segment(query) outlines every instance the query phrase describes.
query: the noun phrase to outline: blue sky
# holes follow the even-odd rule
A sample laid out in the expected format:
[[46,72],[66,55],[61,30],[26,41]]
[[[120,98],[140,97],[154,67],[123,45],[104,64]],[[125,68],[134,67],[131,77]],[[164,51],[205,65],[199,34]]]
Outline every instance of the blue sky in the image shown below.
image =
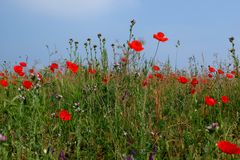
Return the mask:
[[[205,56],[205,64],[208,65],[215,59],[213,54],[218,54],[219,59],[224,60],[229,60],[228,51],[230,45],[227,39],[233,35],[236,39],[236,43],[240,44],[240,0],[203,0],[199,1],[187,0],[182,1],[178,0],[148,0],[123,0],[119,1],[113,0],[49,0],[0,0],[0,17],[1,21],[0,28],[0,62],[5,60],[9,61],[13,64],[17,61],[23,60],[27,54],[30,62],[37,61],[42,64],[48,64],[48,52],[45,45],[48,45],[52,51],[56,47],[58,54],[50,60],[54,61],[60,57],[65,57],[67,53],[68,41],[70,37],[80,42],[80,54],[84,54],[83,44],[88,37],[92,38],[97,45],[98,43],[96,34],[101,33],[106,39],[109,46],[117,40],[123,43],[128,39],[128,32],[131,19],[136,19],[136,25],[133,31],[137,38],[144,39],[145,42],[143,54],[148,58],[153,57],[157,42],[151,35],[160,31],[165,33],[170,40],[165,43],[161,43],[159,49],[157,59],[162,62],[166,61],[168,56],[174,66],[176,49],[175,45],[178,39],[181,43],[178,53],[178,66],[185,67],[188,65],[188,58],[194,54],[201,65],[202,61],[201,54]],[[111,49],[108,54],[112,54]]]

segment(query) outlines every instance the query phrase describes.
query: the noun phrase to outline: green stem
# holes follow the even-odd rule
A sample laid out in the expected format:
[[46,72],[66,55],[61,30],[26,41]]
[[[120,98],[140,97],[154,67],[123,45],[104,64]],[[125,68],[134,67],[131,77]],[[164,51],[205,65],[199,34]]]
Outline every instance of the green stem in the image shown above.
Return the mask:
[[157,46],[152,62],[152,66],[153,64],[153,63],[155,60],[159,46],[159,40]]

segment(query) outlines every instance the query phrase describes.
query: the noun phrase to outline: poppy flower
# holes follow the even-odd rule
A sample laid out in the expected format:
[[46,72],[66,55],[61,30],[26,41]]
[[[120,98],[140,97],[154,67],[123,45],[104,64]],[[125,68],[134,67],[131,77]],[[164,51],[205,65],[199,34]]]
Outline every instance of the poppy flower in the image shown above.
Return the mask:
[[148,86],[149,83],[147,78],[142,81],[142,86],[144,87]]
[[128,43],[129,47],[137,52],[139,52],[143,50],[145,48],[142,47],[142,43],[140,41],[136,40],[133,41]]
[[208,68],[209,72],[213,73],[214,72],[216,71],[214,67],[209,66]]
[[155,75],[155,78],[156,76],[159,80],[163,80],[163,78],[164,78],[162,74],[158,73],[153,74]]
[[213,75],[209,73],[208,76],[210,78],[214,77],[213,76]]
[[57,63],[53,63],[50,65],[50,69],[53,73],[55,70],[56,69],[58,69],[58,64]]
[[34,72],[34,69],[29,69],[28,73],[29,72],[31,74],[35,73]]
[[235,71],[231,71],[230,73],[234,75],[235,75]]
[[109,77],[105,76],[104,78],[103,76],[102,83],[106,85],[106,83],[107,85],[110,79]]
[[157,40],[162,42],[166,42],[168,39],[169,38],[165,37],[165,34],[161,32],[159,32],[155,34],[154,33],[153,38],[157,39]]
[[70,69],[73,73],[77,73],[78,69],[78,65],[75,65],[77,64],[70,62],[72,61],[66,61],[66,65],[68,69]]
[[70,68],[70,69],[73,73],[77,73],[78,70],[78,66],[74,63],[73,62]]
[[214,98],[207,96],[205,98],[205,104],[209,106],[214,106],[217,102]]
[[179,76],[177,80],[181,83],[184,84],[185,84],[189,81],[188,80],[187,78],[183,76]]
[[222,74],[220,75],[224,74],[224,71],[222,69],[218,69],[218,74]]
[[152,74],[148,74],[148,78],[151,79],[153,78],[153,75]]
[[26,67],[27,65],[27,63],[25,62],[19,62],[19,65],[23,67]]
[[196,89],[191,89],[190,92],[192,95],[196,93]]
[[96,69],[89,68],[88,71],[90,74],[96,74]]
[[226,76],[227,78],[232,79],[234,77],[233,74],[229,73],[227,73]]
[[12,84],[15,85],[18,83],[15,81],[11,81]]
[[209,81],[205,78],[201,78],[200,81],[202,84],[205,84]]
[[23,67],[21,66],[15,65],[14,67],[14,71],[19,74],[21,72],[23,72]]
[[60,119],[64,121],[68,121],[71,120],[71,114],[67,111],[68,110],[62,109],[59,114]]
[[220,141],[217,143],[217,147],[223,152],[227,154],[240,154],[240,146],[239,148],[236,144],[226,141]]
[[222,95],[221,100],[223,103],[228,103],[229,102],[229,98],[227,96],[223,96]]
[[0,83],[2,87],[7,87],[8,86],[8,82],[5,80],[0,80]]
[[32,82],[28,80],[26,80],[22,82],[22,84],[26,89],[30,89],[32,86]]
[[22,77],[26,74],[23,72],[21,72],[17,74],[21,77]]
[[71,61],[66,61],[66,67],[69,68],[70,68],[70,67],[72,63]]
[[126,63],[127,62],[127,58],[126,57],[122,57],[121,60],[122,63]]
[[191,82],[192,85],[195,86],[199,83],[198,82],[197,78],[194,77]]
[[154,71],[160,71],[160,70],[159,66],[155,65],[152,67],[153,72]]

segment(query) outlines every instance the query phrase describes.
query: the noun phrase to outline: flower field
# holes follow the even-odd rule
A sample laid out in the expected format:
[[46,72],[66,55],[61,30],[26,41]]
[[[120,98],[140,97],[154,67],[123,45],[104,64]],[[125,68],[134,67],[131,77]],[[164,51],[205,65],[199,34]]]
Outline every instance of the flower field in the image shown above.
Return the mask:
[[[94,45],[90,38],[83,44],[86,50],[84,59],[78,51],[79,43],[71,39],[69,43],[70,47],[68,59],[64,59],[60,61],[53,61],[47,66],[41,69],[37,69],[29,65],[27,61],[22,61],[11,67],[2,66],[0,73],[0,159],[4,160],[13,159],[19,160],[38,159],[53,159],[66,160],[85,159],[110,160],[115,159],[128,160],[193,159],[240,159],[240,102],[239,61],[235,51],[234,38],[229,39],[231,47],[229,53],[232,58],[232,65],[210,65],[199,67],[195,65],[187,70],[174,69],[167,63],[159,63],[156,58],[159,48],[172,39],[160,31],[152,36],[158,43],[154,57],[150,60],[143,60],[141,54],[146,46],[139,40],[134,37],[133,32],[135,21],[131,21],[129,39],[124,45],[111,44],[112,51],[107,52],[105,39],[98,33],[99,45]],[[113,60],[109,61],[112,56]]]

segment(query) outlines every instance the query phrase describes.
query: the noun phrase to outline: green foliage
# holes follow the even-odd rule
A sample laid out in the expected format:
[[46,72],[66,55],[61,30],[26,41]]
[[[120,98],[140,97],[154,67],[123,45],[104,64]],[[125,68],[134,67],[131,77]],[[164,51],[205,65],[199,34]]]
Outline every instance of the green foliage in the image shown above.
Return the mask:
[[[6,89],[0,88],[1,95],[0,100],[1,104],[0,111],[0,128],[2,133],[8,137],[7,141],[0,144],[1,149],[0,154],[3,159],[57,159],[62,149],[68,159],[122,159],[130,155],[136,159],[147,159],[151,152],[154,145],[157,146],[156,159],[198,159],[203,157],[205,159],[220,159],[227,156],[216,149],[215,143],[221,139],[225,139],[235,141],[238,136],[239,130],[239,110],[240,97],[239,93],[240,85],[237,79],[229,80],[224,78],[222,79],[211,80],[206,84],[198,84],[202,91],[194,95],[189,94],[189,88],[187,84],[181,84],[177,80],[166,75],[164,80],[160,81],[154,78],[147,87],[142,87],[141,82],[144,77],[144,73],[137,77],[133,74],[124,75],[120,73],[114,73],[107,84],[102,83],[102,75],[104,75],[104,71],[98,71],[96,75],[92,75],[79,73],[76,76],[71,73],[66,73],[59,78],[52,76],[45,77],[41,87],[37,89],[25,90],[17,91],[21,84],[13,85]],[[204,104],[204,95],[211,95],[220,101],[220,95],[228,95],[231,103],[222,105],[220,102],[215,106],[209,107]],[[69,121],[62,121],[56,116],[62,108],[67,109],[71,114],[73,118]],[[221,125],[219,129],[212,133],[206,132],[205,127],[213,122],[217,122]],[[156,114],[156,105],[159,104],[160,118]],[[21,100],[18,95],[22,95],[27,99]]]

